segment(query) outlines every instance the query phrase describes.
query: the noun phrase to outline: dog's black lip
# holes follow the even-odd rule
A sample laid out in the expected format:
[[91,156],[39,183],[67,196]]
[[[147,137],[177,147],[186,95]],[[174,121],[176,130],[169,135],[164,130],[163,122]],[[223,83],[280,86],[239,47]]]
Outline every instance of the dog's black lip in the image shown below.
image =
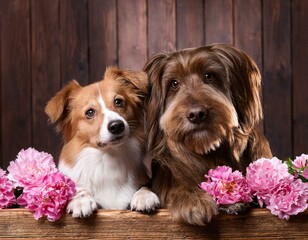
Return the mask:
[[115,137],[115,139],[110,142],[112,142],[117,141],[123,138],[125,136],[119,136]]
[[121,144],[126,137],[129,138],[129,136],[121,135],[119,135],[117,136],[110,141],[106,143],[98,142],[97,144],[99,148],[104,148],[109,146],[118,145],[116,144]]

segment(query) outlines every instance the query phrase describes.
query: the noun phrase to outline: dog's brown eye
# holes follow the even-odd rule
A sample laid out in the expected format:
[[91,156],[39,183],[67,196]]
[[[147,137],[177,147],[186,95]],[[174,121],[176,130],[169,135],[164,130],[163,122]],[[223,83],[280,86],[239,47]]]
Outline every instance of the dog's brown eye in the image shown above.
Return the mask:
[[214,74],[212,73],[206,73],[205,76],[205,81],[207,82],[211,82],[214,78]]
[[93,108],[91,108],[87,110],[85,114],[86,118],[91,119],[95,116],[96,112]]
[[114,105],[119,108],[123,108],[124,106],[124,101],[122,99],[118,98],[117,97],[114,101]]
[[173,80],[170,82],[170,86],[175,90],[178,89],[179,85],[179,82],[177,80]]

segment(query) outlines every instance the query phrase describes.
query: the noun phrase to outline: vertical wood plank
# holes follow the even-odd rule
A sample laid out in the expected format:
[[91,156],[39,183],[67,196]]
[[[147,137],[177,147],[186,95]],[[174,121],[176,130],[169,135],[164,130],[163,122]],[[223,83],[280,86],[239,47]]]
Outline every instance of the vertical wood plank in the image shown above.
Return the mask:
[[205,42],[207,46],[214,43],[222,43],[233,44],[233,4],[232,0],[205,0]]
[[137,70],[141,70],[147,58],[147,33],[146,29],[147,24],[146,11],[146,0],[140,0],[136,1],[134,0],[118,0],[118,38],[119,45],[118,47],[119,67],[124,68],[129,68]]
[[89,50],[90,78],[90,82],[98,81],[98,80],[102,79],[104,73],[107,66],[112,65],[118,65],[118,61],[117,50],[118,46],[117,41],[117,17],[116,0],[100,1],[102,0],[89,0],[88,4],[89,18]]
[[1,152],[0,167],[6,168],[11,160],[14,160],[17,154],[22,148],[28,148],[31,144],[31,98],[30,53],[30,22],[29,1],[25,0],[14,0],[10,1],[0,0],[0,7],[1,11],[0,20],[0,43],[1,81],[1,132]]
[[87,0],[62,0],[60,7],[60,26],[61,48],[61,78],[64,84],[65,83],[75,78],[82,86],[88,84],[88,45],[87,6]]
[[48,152],[54,156],[57,161],[61,143],[60,136],[56,136],[54,126],[48,126],[48,118],[44,111],[45,106],[48,100],[60,89],[61,85],[60,71],[61,67],[60,60],[60,56],[59,5],[59,0],[48,1],[36,0],[32,0],[31,11],[32,33],[32,94],[33,116],[33,146],[39,150]]
[[294,0],[292,7],[292,28],[293,32],[292,37],[292,44],[293,54],[292,58],[293,76],[293,109],[294,139],[294,155],[299,155],[302,153],[308,153],[308,143],[307,139],[308,133],[308,93],[307,95],[308,83],[307,79],[308,73],[307,61],[308,55],[308,28],[307,21],[308,5],[308,1]]
[[191,47],[199,47],[204,45],[204,4],[202,0],[193,0],[195,1],[187,0],[177,0],[177,7],[176,11],[177,15],[176,20],[177,18],[177,48],[179,49]]
[[[263,77],[262,47],[262,15],[261,0],[233,0],[234,16],[233,29],[234,37],[234,45],[245,52],[252,57],[258,66],[260,70],[262,77]],[[262,120],[258,126],[261,132],[264,132],[264,121]]]
[[262,72],[262,30],[261,19],[262,15],[261,2],[260,0],[234,0],[234,45],[244,51],[252,57],[256,62]]
[[264,90],[264,121],[265,125],[264,127],[265,133],[268,137],[274,155],[283,159],[285,159],[292,156],[292,93],[291,70],[291,24],[290,9],[291,5],[289,0],[272,0],[263,2],[264,56],[264,76],[263,80]]
[[149,56],[161,52],[167,52],[176,50],[176,16],[175,18],[176,12],[176,7],[175,0],[148,0],[148,52]]

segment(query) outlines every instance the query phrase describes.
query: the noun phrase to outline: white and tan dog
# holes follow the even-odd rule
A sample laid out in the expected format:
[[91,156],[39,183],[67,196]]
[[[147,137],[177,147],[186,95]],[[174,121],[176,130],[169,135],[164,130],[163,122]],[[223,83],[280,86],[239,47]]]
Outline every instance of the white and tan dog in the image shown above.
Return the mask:
[[143,72],[138,72],[111,67],[107,69],[103,80],[84,87],[80,86],[76,81],[72,81],[56,94],[48,103],[45,109],[52,123],[57,122],[58,129],[63,135],[64,144],[59,161],[59,169],[75,181],[77,189],[76,195],[68,204],[67,211],[72,213],[73,217],[85,217],[91,215],[98,207],[106,209],[130,209],[140,211],[153,211],[159,204],[158,197],[144,186],[147,182],[150,169],[145,167],[144,158],[145,149],[144,130],[144,103],[148,82],[147,75]]

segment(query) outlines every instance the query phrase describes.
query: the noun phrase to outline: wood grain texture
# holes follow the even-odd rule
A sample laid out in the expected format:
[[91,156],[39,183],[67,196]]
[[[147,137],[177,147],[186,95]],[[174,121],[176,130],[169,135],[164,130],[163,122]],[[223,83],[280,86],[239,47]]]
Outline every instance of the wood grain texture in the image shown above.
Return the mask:
[[254,209],[244,215],[220,215],[214,219],[211,223],[206,226],[200,227],[191,226],[176,222],[171,219],[168,211],[163,209],[158,211],[156,214],[149,215],[128,211],[114,211],[100,210],[95,214],[88,218],[82,219],[75,219],[68,215],[63,216],[59,221],[53,222],[49,222],[44,219],[36,221],[33,217],[32,213],[25,209],[2,209],[0,212],[0,238],[13,239],[32,239],[36,238],[40,239],[44,238],[49,239],[111,239],[308,239],[308,213],[307,211],[291,218],[287,221],[280,220],[275,216],[271,215],[269,211],[265,209]]
[[293,84],[293,113],[294,135],[293,141],[294,151],[294,155],[299,155],[302,153],[307,153],[308,149],[308,143],[307,139],[308,133],[308,105],[307,107],[308,99],[308,93],[307,95],[308,83],[307,79],[308,73],[307,61],[308,55],[308,49],[307,45],[308,41],[308,26],[307,21],[308,5],[308,1],[294,0],[296,1],[292,1],[292,14],[293,18],[292,23],[292,32],[293,30],[292,38],[293,62],[292,60]]
[[[253,58],[257,65],[260,70],[262,76],[263,76],[262,39],[262,15],[261,0],[234,0],[233,3],[233,20],[233,44]],[[264,132],[264,123],[262,119],[258,126],[261,132]]]
[[148,29],[151,31],[148,31],[148,53],[149,57],[156,53],[163,52],[176,51],[176,0],[148,0]]
[[292,90],[291,67],[291,41],[290,37],[291,31],[290,1],[271,0],[263,2],[263,6],[264,52],[264,67],[263,79],[264,99],[265,133],[268,137],[274,155],[282,159],[285,159],[292,156],[292,113]]
[[75,79],[82,85],[86,85],[89,83],[88,78],[89,78],[88,73],[88,29],[87,18],[88,20],[87,2],[84,0],[62,0],[60,6],[60,33],[61,65],[61,79],[63,84],[64,84],[73,79]]
[[177,48],[180,49],[185,48],[196,47],[204,45],[204,2],[201,0],[193,0],[195,1],[187,0],[177,0],[176,12],[177,36]]
[[60,43],[59,0],[48,1],[34,0],[31,3],[31,16],[32,28],[31,35],[32,42],[31,46],[32,52],[31,54],[32,58],[31,64],[32,96],[33,127],[33,137],[32,147],[34,147],[38,150],[48,152],[54,156],[57,161],[60,150],[61,141],[59,136],[55,134],[54,126],[48,126],[48,118],[44,111],[47,101],[51,99],[61,87],[61,73],[60,50]]
[[222,43],[233,44],[233,4],[232,0],[206,0],[205,3],[205,44],[208,45],[215,43]]
[[262,73],[262,69],[262,35],[262,29],[261,0],[234,0],[233,5],[234,3],[234,45],[244,51],[252,57],[256,62]]
[[105,71],[106,67],[110,65],[117,66],[118,64],[118,48],[117,35],[118,37],[117,28],[117,14],[116,1],[114,0],[103,1],[99,0],[88,0],[89,22],[89,53],[90,75],[90,82],[94,82],[102,79]]
[[118,0],[117,8],[118,14],[118,40],[119,44],[118,49],[118,61],[119,67],[124,68],[129,68],[135,70],[140,70],[142,69],[147,58],[147,35],[146,0],[140,0],[136,1],[134,0]]
[[22,1],[14,0],[10,1],[0,0],[0,10],[5,9],[5,11],[1,11],[0,18],[0,63],[0,82],[1,88],[0,97],[1,123],[0,127],[1,137],[0,167],[6,168],[10,161],[14,160],[18,151],[22,148],[31,145],[32,137],[32,132],[31,92],[30,55],[30,6],[29,1]]

